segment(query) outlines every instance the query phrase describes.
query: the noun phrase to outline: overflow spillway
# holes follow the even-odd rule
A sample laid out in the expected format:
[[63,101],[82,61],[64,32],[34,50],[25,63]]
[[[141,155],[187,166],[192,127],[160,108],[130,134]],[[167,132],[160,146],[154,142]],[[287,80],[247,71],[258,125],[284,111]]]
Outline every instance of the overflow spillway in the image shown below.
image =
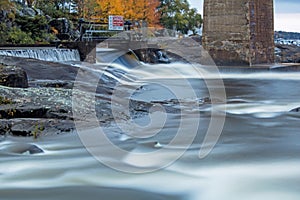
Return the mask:
[[36,59],[46,61],[60,62],[73,61],[80,61],[80,55],[77,49],[67,49],[47,48],[40,48],[42,49],[36,48],[30,48],[28,49],[4,49],[0,50],[0,55],[17,57],[28,58]]

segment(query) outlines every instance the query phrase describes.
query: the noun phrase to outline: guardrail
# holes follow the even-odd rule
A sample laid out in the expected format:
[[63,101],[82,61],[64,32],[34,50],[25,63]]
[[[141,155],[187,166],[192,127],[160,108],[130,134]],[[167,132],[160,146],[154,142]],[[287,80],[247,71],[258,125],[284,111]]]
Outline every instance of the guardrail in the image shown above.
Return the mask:
[[88,29],[84,30],[85,31],[81,30],[82,34],[83,33],[81,37],[81,41],[92,41],[105,39],[109,38],[113,35],[118,33],[121,31],[118,31],[108,30],[108,24],[96,24],[92,23],[87,26],[89,26]]

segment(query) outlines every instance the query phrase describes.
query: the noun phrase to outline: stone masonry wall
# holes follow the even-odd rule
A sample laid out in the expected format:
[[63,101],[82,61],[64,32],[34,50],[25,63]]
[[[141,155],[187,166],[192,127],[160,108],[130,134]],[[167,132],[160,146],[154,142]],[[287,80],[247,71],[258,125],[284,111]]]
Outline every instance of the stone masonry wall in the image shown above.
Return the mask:
[[273,63],[274,61],[273,14],[273,0],[204,0],[204,15],[203,38],[203,46],[210,54],[218,65],[249,65],[261,63]]
[[273,4],[273,0],[252,0],[250,7],[250,23],[251,21],[250,27],[251,35],[250,39],[251,49],[252,54],[251,59],[252,64],[267,63],[275,63],[274,46],[274,22],[273,17],[274,13]]

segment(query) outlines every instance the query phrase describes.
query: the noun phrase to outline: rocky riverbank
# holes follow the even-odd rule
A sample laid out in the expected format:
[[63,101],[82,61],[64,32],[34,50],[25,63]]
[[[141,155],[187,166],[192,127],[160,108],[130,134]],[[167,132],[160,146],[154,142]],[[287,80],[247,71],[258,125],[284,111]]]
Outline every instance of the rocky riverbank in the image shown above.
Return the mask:
[[296,45],[278,44],[276,44],[275,55],[276,53],[276,62],[279,63],[300,63],[300,47]]
[[[76,83],[79,88],[73,89],[78,70],[81,70],[86,76],[87,80],[100,77],[95,70],[91,69],[95,66],[87,64],[83,67],[58,63],[41,61],[32,59],[18,58],[14,57],[0,56],[1,69],[0,78],[0,135],[5,136],[9,135],[13,136],[32,137],[36,138],[60,134],[71,134],[75,129],[75,121],[82,121],[86,123],[90,120],[88,116],[91,112],[87,109],[90,108],[95,110],[98,123],[104,126],[113,123],[116,116],[112,116],[110,99],[114,85],[116,84],[116,80],[104,75],[99,79],[99,83],[96,90],[96,95],[93,86],[88,83],[82,82]],[[130,101],[130,113],[131,117],[139,117],[146,114],[153,103]],[[124,108],[120,105],[115,105],[115,109],[118,113],[117,118],[126,120],[130,118],[123,110]],[[77,102],[77,107],[73,107],[73,99],[74,94],[78,97]],[[12,79],[17,82],[10,85],[11,79],[7,77],[19,77],[20,74],[24,75],[19,78]],[[77,114],[75,119],[73,113],[75,108]],[[91,103],[95,104],[91,108]],[[100,65],[95,67],[101,67]]]
[[[30,59],[16,58],[1,56],[0,63],[3,63],[0,68],[0,135],[27,136],[36,137],[48,135],[70,133],[75,129],[72,111],[72,102],[73,86],[77,73],[78,67],[58,63],[46,62]],[[87,96],[85,91],[76,91],[83,97],[80,99],[82,107],[88,105],[91,100],[84,97]],[[105,113],[105,108],[104,111],[98,114],[99,121],[105,123],[109,121],[106,116],[109,116],[109,113]],[[108,102],[98,98],[97,103],[105,104]]]

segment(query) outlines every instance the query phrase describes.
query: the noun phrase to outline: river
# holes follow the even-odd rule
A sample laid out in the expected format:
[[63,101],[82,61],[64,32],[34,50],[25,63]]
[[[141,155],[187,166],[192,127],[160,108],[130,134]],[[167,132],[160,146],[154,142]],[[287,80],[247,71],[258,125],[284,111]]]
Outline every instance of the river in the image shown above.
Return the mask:
[[[127,103],[131,100],[150,103],[153,107],[129,119],[120,119],[108,126],[89,128],[87,124],[78,124],[77,131],[71,134],[34,138],[24,138],[8,136],[2,139],[0,148],[11,145],[35,144],[45,152],[37,154],[18,154],[7,151],[0,151],[0,199],[7,200],[50,200],[115,199],[130,200],[151,199],[218,200],[222,199],[235,200],[263,200],[267,199],[278,200],[298,200],[300,195],[300,112],[289,112],[300,105],[300,73],[296,71],[282,72],[263,70],[259,72],[252,70],[209,71],[205,66],[179,63],[165,64],[142,64],[134,66],[134,62],[129,64],[126,60],[120,59],[107,70],[97,68],[97,64],[90,68],[93,73],[104,74],[116,81],[117,92],[105,96],[116,103],[111,108],[116,115],[126,111]],[[114,153],[117,148],[122,149],[122,154]],[[84,62],[78,67],[89,68]],[[106,142],[107,138],[111,143]]]

